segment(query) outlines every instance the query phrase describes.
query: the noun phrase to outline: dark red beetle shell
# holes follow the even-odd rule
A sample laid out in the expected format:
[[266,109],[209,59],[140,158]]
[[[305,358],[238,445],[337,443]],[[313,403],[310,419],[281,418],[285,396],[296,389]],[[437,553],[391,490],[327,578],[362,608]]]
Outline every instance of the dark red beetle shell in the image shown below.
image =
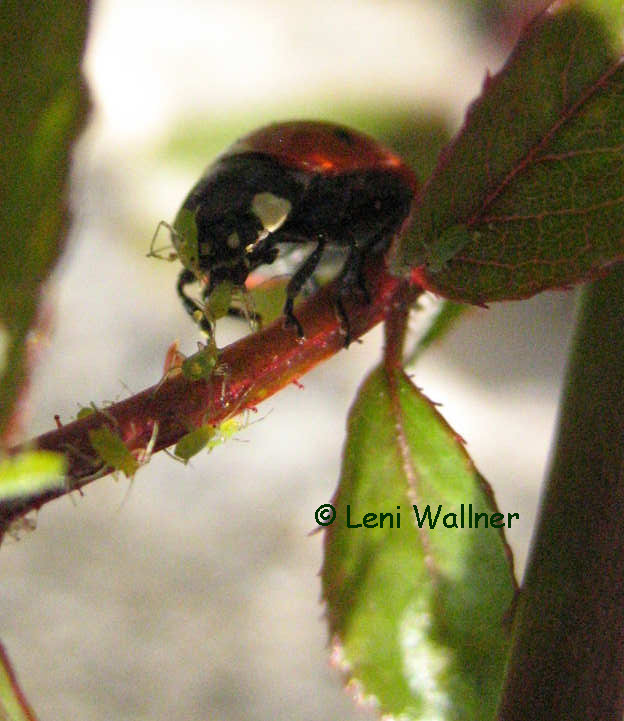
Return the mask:
[[330,176],[373,170],[381,171],[385,169],[401,176],[409,187],[416,191],[418,183],[413,171],[392,151],[376,140],[360,132],[333,123],[318,121],[287,121],[263,127],[236,141],[226,152],[226,156],[251,152],[257,152],[266,154],[285,167]]

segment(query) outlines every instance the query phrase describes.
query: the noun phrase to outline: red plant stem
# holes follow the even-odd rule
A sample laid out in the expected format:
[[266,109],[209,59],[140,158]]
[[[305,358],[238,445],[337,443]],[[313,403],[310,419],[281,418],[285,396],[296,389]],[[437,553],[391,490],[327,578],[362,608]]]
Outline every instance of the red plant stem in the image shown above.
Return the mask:
[[386,317],[385,332],[384,365],[389,372],[403,367],[403,353],[409,318],[410,308],[414,300],[413,293],[414,286],[404,284],[397,289],[393,297],[392,305]]
[[[297,308],[297,316],[306,332],[306,339],[299,339],[292,328],[285,328],[281,319],[259,332],[245,337],[222,350],[218,361],[228,369],[225,377],[216,375],[208,380],[191,381],[180,372],[174,373],[157,384],[125,400],[35,438],[21,447],[52,450],[66,454],[68,466],[66,488],[50,490],[36,496],[11,501],[0,506],[0,530],[22,515],[52,499],[76,489],[114,469],[102,467],[89,440],[89,431],[107,425],[120,436],[130,451],[138,452],[146,448],[154,435],[153,452],[169,447],[192,429],[206,423],[217,424],[226,418],[258,404],[301,376],[321,361],[344,348],[344,333],[335,311],[334,301],[340,281],[334,281]],[[367,268],[367,280],[371,303],[346,300],[352,338],[356,339],[382,320],[388,313],[396,290],[407,283],[378,269],[384,265],[383,257],[371,258]],[[414,287],[412,293],[415,298],[422,291]]]

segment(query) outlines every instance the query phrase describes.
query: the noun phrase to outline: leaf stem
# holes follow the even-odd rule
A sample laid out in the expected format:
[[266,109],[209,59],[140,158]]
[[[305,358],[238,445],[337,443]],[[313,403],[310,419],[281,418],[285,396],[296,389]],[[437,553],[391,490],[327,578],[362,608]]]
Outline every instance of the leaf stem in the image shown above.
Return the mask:
[[411,285],[407,282],[403,282],[397,288],[392,300],[389,311],[385,320],[385,336],[384,363],[389,375],[394,371],[403,367],[403,352],[411,307],[420,293],[417,286]]
[[621,720],[624,714],[624,265],[620,264],[604,279],[593,282],[584,289],[564,390],[556,441],[530,557],[518,603],[514,639],[498,720],[503,721],[534,719]]

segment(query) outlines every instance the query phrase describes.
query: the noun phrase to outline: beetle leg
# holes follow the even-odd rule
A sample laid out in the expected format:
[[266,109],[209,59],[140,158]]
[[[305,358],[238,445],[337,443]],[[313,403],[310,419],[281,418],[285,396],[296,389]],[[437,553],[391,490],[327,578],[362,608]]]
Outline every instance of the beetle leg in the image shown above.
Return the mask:
[[274,245],[267,245],[268,242],[274,242],[270,235],[268,241],[264,241],[264,245],[259,245],[249,254],[247,259],[249,263],[250,270],[254,270],[261,265],[270,265],[275,261],[279,253],[279,249]]
[[345,349],[351,344],[351,331],[350,322],[344,304],[344,298],[351,293],[354,285],[363,290],[367,302],[369,302],[369,295],[367,289],[362,286],[363,281],[362,266],[363,255],[362,251],[354,243],[350,245],[348,254],[340,274],[340,285],[334,303],[335,308],[340,321],[340,324],[345,336]]
[[335,307],[345,334],[345,348],[351,344],[351,333],[350,322],[344,304],[344,298],[349,295],[356,286],[360,291],[366,304],[370,304],[371,298],[364,273],[364,261],[369,251],[374,245],[374,241],[369,241],[359,246],[353,237],[352,242],[349,246],[349,252],[340,275],[340,285],[335,302]]
[[294,326],[299,337],[304,337],[304,332],[302,326],[294,314],[293,308],[295,299],[308,279],[309,279],[318,265],[327,241],[323,235],[317,235],[317,246],[297,270],[289,281],[286,291],[287,299],[284,308],[284,313],[286,317],[286,325]]
[[372,244],[367,244],[363,247],[359,247],[354,244],[351,248],[349,255],[345,264],[345,270],[342,279],[342,288],[349,289],[357,286],[363,297],[366,304],[370,304],[371,298],[367,285],[364,273],[364,261]]
[[351,342],[351,331],[350,322],[343,303],[343,288],[341,287],[334,302],[334,306],[339,319],[341,328],[344,333],[345,338],[344,343],[345,348],[348,348]]
[[[195,300],[191,298],[185,293],[184,288],[188,285],[196,281],[197,279],[194,273],[188,269],[184,269],[179,273],[178,281],[176,286],[177,292],[186,311],[198,324],[201,330],[213,336],[213,328],[209,320],[205,317],[203,308]],[[201,314],[201,319],[197,322],[197,313]]]
[[180,273],[178,277],[178,281],[176,287],[177,292],[185,309],[189,315],[193,316],[197,310],[201,310],[198,303],[187,295],[184,290],[186,286],[196,281],[196,277],[194,273],[188,269],[184,268]]
[[364,266],[363,261],[363,257],[360,256],[358,264],[357,275],[357,283],[358,287],[362,294],[367,305],[371,303],[371,297],[366,280],[363,270]]

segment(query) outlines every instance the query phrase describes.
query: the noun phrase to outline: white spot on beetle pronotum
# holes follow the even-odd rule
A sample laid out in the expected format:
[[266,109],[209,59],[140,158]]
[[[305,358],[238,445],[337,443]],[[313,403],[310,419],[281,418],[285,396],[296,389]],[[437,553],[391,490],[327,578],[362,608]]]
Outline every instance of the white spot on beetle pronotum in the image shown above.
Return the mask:
[[253,198],[251,208],[252,212],[259,218],[265,230],[272,233],[279,229],[285,222],[292,208],[292,204],[288,199],[277,196],[269,192],[257,193]]

